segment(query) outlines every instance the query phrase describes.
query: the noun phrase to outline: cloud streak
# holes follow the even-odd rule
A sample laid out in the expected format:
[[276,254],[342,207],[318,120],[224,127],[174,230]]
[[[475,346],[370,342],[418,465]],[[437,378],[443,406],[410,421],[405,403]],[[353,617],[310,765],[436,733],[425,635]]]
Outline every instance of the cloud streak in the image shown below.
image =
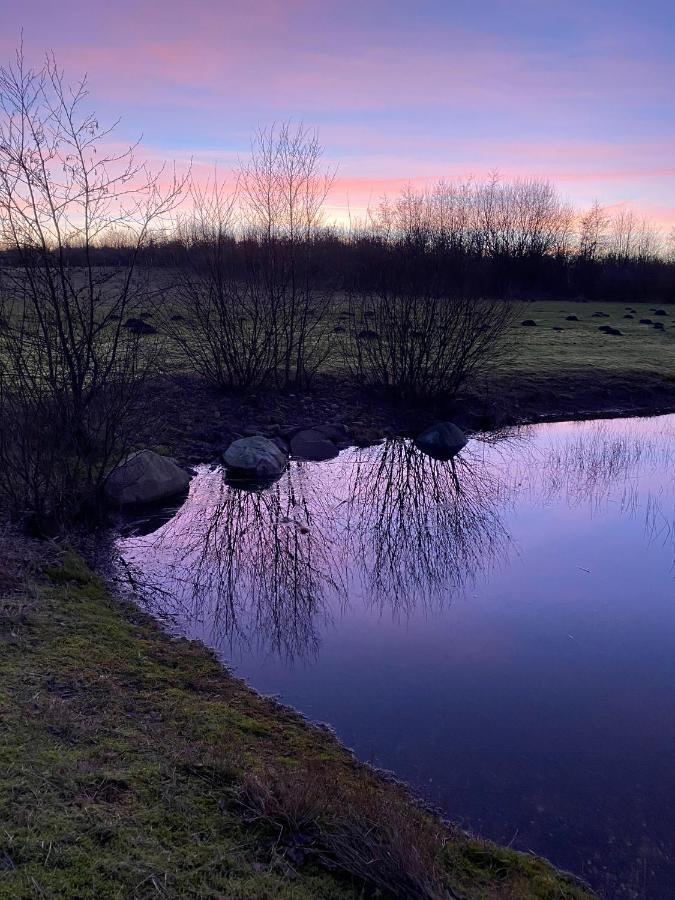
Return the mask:
[[179,0],[120,0],[115,5],[66,0],[57,5],[37,0],[30,9],[30,28],[17,4],[4,13],[0,50],[6,58],[25,24],[25,43],[31,56],[50,46],[74,77],[87,70],[97,109],[110,118],[122,113],[121,139],[143,133],[153,156],[193,158],[204,167],[233,160],[246,150],[253,127],[292,116],[319,127],[329,160],[339,162],[342,196],[378,196],[382,188],[414,179],[475,175],[497,168],[505,174],[554,177],[575,201],[633,202],[666,213],[675,202],[675,59],[669,49],[675,39],[675,21],[666,2],[648,0],[639,8],[627,0],[538,4],[531,1],[445,2],[276,0],[197,0],[189,9]]

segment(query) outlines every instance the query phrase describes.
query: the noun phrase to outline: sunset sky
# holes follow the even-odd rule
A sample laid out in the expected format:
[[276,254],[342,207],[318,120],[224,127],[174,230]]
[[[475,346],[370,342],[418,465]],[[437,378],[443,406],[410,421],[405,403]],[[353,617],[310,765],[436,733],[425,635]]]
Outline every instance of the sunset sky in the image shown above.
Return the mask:
[[52,48],[61,64],[73,78],[87,71],[96,108],[103,122],[121,116],[117,137],[128,140],[142,134],[145,150],[154,160],[194,160],[196,166],[228,168],[247,150],[253,128],[290,117],[318,127],[327,162],[340,168],[330,200],[329,217],[341,219],[348,205],[355,213],[409,181],[422,185],[440,177],[482,176],[495,168],[505,175],[549,176],[574,204],[625,204],[668,227],[675,224],[675,4],[670,0],[538,0],[436,0],[359,0],[277,0],[182,0],[97,2],[93,0],[36,0],[29,4],[0,0],[0,50],[7,61],[23,30],[27,56],[38,63],[43,49]]

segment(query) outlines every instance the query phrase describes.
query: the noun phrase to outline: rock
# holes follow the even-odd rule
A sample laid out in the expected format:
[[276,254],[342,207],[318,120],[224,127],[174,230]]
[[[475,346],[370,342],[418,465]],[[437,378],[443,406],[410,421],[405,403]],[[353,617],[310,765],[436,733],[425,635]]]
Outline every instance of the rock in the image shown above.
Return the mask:
[[639,322],[641,324],[645,324],[649,325],[653,324],[652,320],[647,318],[643,318],[645,319],[640,319]]
[[536,321],[531,319],[526,319],[521,322],[521,325],[530,327],[535,326],[537,325]]
[[108,500],[115,505],[122,506],[152,503],[179,495],[188,489],[190,478],[187,472],[177,466],[173,461],[150,450],[143,450],[131,455],[109,474],[105,484],[105,494]]
[[597,311],[592,314],[592,317],[609,318],[609,314],[599,311]]
[[230,444],[222,457],[227,468],[248,474],[248,476],[265,478],[279,476],[286,467],[287,461],[286,455],[274,441],[259,435],[255,435],[237,439]]
[[667,316],[668,314],[666,310],[662,309],[657,309],[653,311],[653,314],[657,316]]
[[346,331],[345,327],[338,325],[333,328],[333,332],[336,333],[345,333]]
[[623,334],[620,330],[608,325],[603,326],[599,326],[598,330],[606,334],[611,335],[621,336]]
[[297,433],[290,439],[290,447],[292,455],[311,461],[321,461],[335,458],[339,452],[334,443],[324,434],[317,429],[307,429]]
[[565,317],[567,321],[579,321],[579,318],[575,315],[569,315]]
[[634,315],[630,314],[626,314],[622,317],[625,319],[633,320],[634,319]]
[[421,433],[415,440],[415,444],[421,451],[434,458],[444,460],[449,459],[458,453],[467,443],[467,439],[463,431],[451,422],[444,422],[432,426]]
[[141,335],[150,335],[157,334],[157,330],[155,327],[139,318],[129,318],[124,323],[123,327],[129,330],[134,334]]
[[553,330],[557,332],[564,332],[562,331],[566,330],[561,327],[559,327],[553,326],[552,329]]
[[369,329],[363,329],[358,332],[357,337],[363,340],[375,340],[379,339],[379,335],[376,331]]
[[653,328],[656,330],[661,330],[661,331],[665,330],[665,327],[663,323],[659,322],[655,323],[654,322]]

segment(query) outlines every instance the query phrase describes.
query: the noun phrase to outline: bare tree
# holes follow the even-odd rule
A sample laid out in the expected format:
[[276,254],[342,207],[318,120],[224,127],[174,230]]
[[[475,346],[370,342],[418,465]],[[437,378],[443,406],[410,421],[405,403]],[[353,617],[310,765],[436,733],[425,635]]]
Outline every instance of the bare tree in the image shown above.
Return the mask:
[[283,386],[304,384],[312,370],[324,359],[328,351],[325,339],[330,300],[317,289],[314,265],[314,240],[321,226],[323,205],[335,175],[321,168],[322,147],[316,134],[301,124],[294,127],[287,122],[279,126],[260,129],[253,139],[250,158],[241,164],[242,209],[248,234],[256,240],[260,249],[256,267],[247,274],[267,298],[274,325],[274,353],[277,364],[277,380]]
[[[124,327],[126,319],[148,290],[137,270],[138,253],[178,200],[182,186],[173,174],[162,188],[163,171],[152,173],[138,160],[133,146],[119,152],[109,149],[111,129],[102,127],[89,108],[85,79],[71,88],[50,54],[38,70],[27,66],[20,48],[13,63],[0,68],[0,239],[10,258],[2,273],[2,316],[5,326],[0,333],[0,492],[15,513],[28,512],[40,521],[64,518],[96,496],[109,470],[141,435],[139,409],[140,389],[154,358],[151,347],[141,347],[138,336]],[[124,231],[129,249],[127,266],[111,270],[95,265],[95,247],[109,235]],[[84,264],[76,267],[70,262],[74,249]]]

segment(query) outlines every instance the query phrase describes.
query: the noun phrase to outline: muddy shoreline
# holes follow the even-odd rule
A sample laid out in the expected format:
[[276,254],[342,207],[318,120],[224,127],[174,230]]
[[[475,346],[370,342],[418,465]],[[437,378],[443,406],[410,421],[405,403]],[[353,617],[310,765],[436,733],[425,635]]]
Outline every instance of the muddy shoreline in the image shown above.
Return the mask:
[[665,414],[675,411],[675,380],[645,372],[612,373],[583,370],[542,377],[512,375],[485,381],[454,399],[423,404],[402,402],[392,395],[375,394],[335,376],[318,376],[306,392],[267,392],[252,396],[222,394],[195,376],[174,375],[148,385],[157,424],[153,431],[153,444],[177,458],[184,465],[218,460],[224,448],[235,438],[256,433],[273,436],[321,424],[345,424],[351,443],[364,447],[387,437],[413,436],[433,422],[449,419],[470,432],[543,422]]

